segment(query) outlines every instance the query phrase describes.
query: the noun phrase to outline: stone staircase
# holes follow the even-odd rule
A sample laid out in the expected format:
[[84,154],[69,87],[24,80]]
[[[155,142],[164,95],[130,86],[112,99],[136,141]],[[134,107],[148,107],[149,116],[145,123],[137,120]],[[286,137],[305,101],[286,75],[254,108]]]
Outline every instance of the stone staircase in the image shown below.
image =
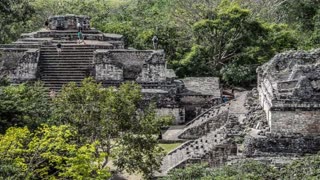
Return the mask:
[[40,50],[40,79],[45,85],[45,86],[52,90],[59,91],[63,85],[70,82],[74,82],[78,84],[86,77],[90,76],[90,71],[92,67],[93,57],[93,53],[95,49],[87,45],[67,44],[63,44],[62,52],[58,55],[56,48],[56,46],[52,45],[46,46],[42,46]]
[[[188,141],[184,143],[178,147],[167,154],[162,161],[162,165],[159,172],[154,175],[158,177],[167,175],[167,173],[173,169],[177,168],[182,167],[189,163],[200,162],[202,158],[206,156],[217,146],[225,143],[228,132],[225,126],[222,126],[217,129],[195,140]],[[225,115],[222,117],[228,119],[228,111],[224,111],[223,114]]]
[[[166,176],[168,172],[176,168],[183,167],[187,164],[196,162],[209,161],[213,165],[219,166],[225,162],[227,158],[226,156],[235,155],[230,152],[232,149],[232,144],[228,140],[229,137],[234,137],[238,136],[241,129],[240,125],[247,113],[247,109],[244,107],[247,94],[247,92],[242,92],[233,100],[213,107],[203,113],[187,124],[187,126],[183,129],[178,137],[192,140],[187,141],[167,154],[162,161],[162,165],[160,168],[160,172],[154,174],[158,177]],[[209,156],[211,159],[207,160]]]
[[220,127],[225,123],[224,118],[221,118],[221,112],[227,111],[229,109],[230,103],[228,102],[215,106],[214,106],[198,116],[187,124],[184,130],[182,130],[178,136],[179,139],[196,139],[201,136],[206,134]]

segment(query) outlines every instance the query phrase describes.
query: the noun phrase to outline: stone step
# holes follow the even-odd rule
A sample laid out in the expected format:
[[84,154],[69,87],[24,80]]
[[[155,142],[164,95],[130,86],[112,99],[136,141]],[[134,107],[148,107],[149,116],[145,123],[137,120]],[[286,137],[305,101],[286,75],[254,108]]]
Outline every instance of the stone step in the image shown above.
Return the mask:
[[19,45],[24,45],[22,44],[29,45],[40,45],[41,44],[40,40],[39,42],[35,42],[23,41],[15,41],[17,42],[13,42],[12,44]]
[[48,57],[40,57],[40,61],[44,61],[49,60],[47,61],[54,60],[60,60],[58,61],[62,60],[64,61],[73,60],[77,61],[80,60],[88,60],[92,61],[93,59],[93,57],[72,57],[56,56],[52,56]]
[[41,80],[47,83],[53,83],[51,82],[55,83],[59,83],[74,82],[80,82],[86,77],[76,78],[71,78],[73,79],[69,78],[68,79],[66,78],[62,79],[58,78],[54,78],[54,79],[49,78],[45,77],[47,78],[41,78]]
[[[71,35],[72,36],[78,36],[78,32],[76,31],[74,32],[55,32],[47,35],[50,37],[67,37]],[[82,32],[83,37],[103,37],[103,34],[97,33],[86,32]]]
[[51,41],[54,39],[52,38],[29,38],[31,37],[28,38],[18,39],[18,41],[25,41],[32,42],[37,41],[35,42],[44,41]]
[[81,84],[81,81],[73,81],[59,82],[51,82],[41,81],[44,83],[44,87],[52,88],[50,87],[52,87],[57,89],[62,87],[64,85],[68,84],[72,82],[76,83],[78,86]]
[[[43,30],[35,32],[36,33],[76,33],[79,31],[76,29],[69,29],[67,30]],[[83,33],[93,33],[91,34],[97,33],[101,33],[100,31],[94,28],[89,28],[91,29],[82,30]]]
[[[99,45],[95,44],[89,45],[70,44],[62,44],[62,49],[74,49],[72,48],[81,49],[94,49],[92,50],[101,49],[114,49],[113,45],[108,45],[110,44],[104,45]],[[56,43],[55,45],[45,46],[42,45],[41,48],[43,50],[51,50],[56,49]],[[37,47],[39,47],[38,45]]]
[[66,75],[62,76],[56,76],[48,75],[50,76],[43,74],[45,75],[41,75],[40,78],[43,80],[48,80],[46,79],[53,80],[60,80],[58,79],[65,80],[79,79],[83,79],[87,77],[87,76],[83,74],[84,75],[74,75],[64,76]]
[[93,57],[92,53],[91,55],[89,54],[90,55],[85,54],[77,55],[79,54],[74,54],[62,55],[62,54],[59,56],[57,55],[59,54],[49,54],[51,55],[40,56],[40,58],[45,58],[56,57]]
[[[84,49],[82,48],[94,49],[94,48],[96,45],[79,44],[67,44],[61,43],[63,49],[64,48],[71,48]],[[42,45],[41,48],[42,50],[47,49],[51,49],[56,48],[56,44],[52,44],[54,45]]]
[[69,72],[74,71],[84,71],[88,70],[89,66],[85,66],[87,67],[71,67],[73,68],[67,67],[41,67],[40,70],[49,71],[47,70],[52,71],[57,71],[55,72],[62,71],[71,71]]
[[46,76],[44,75],[40,76],[40,79],[43,80],[50,82],[55,81],[59,81],[60,83],[60,81],[64,82],[65,81],[71,81],[75,80],[79,81],[80,79],[80,81],[86,78],[87,76],[88,78],[88,76],[84,74],[81,76],[71,76],[73,75],[67,76],[59,76],[61,77],[55,76]]
[[46,68],[51,67],[76,67],[77,69],[78,65],[80,67],[88,67],[93,64],[89,63],[70,63],[66,62],[64,63],[42,63],[41,66],[42,67]]
[[40,61],[42,66],[43,65],[49,64],[47,65],[56,64],[63,64],[61,65],[65,64],[67,65],[70,64],[83,64],[92,65],[92,60],[88,59],[82,60],[84,59],[74,60],[70,59],[64,60],[60,60],[53,59],[49,60],[44,60]]
[[38,49],[39,47],[39,45],[37,44],[0,44],[0,48],[13,49],[17,49],[24,48],[28,49],[29,48],[33,48]]
[[[62,47],[65,48],[77,48],[82,49],[84,48],[95,49],[95,46],[97,45],[93,44],[80,44],[74,43],[70,44],[70,43],[67,44],[61,43]],[[43,45],[42,44],[41,49],[49,49],[56,48],[57,43],[53,44],[47,45]]]
[[[95,48],[91,47],[75,47],[62,45],[61,48],[63,50],[68,51],[66,50],[76,52],[88,51],[92,51],[92,52],[96,50]],[[41,52],[52,51],[57,51],[57,47],[55,46],[51,46],[53,47],[44,47],[46,48],[41,47]]]
[[[88,48],[74,48],[72,47],[68,48],[70,47],[66,48],[62,47],[62,49],[61,47],[62,51],[69,52],[76,52],[74,53],[83,52],[94,52],[95,50],[96,49]],[[47,48],[49,49],[41,49],[41,52],[57,52],[57,49],[55,48],[49,48],[51,49]]]
[[47,64],[45,65],[41,65],[40,71],[41,70],[50,70],[48,69],[56,70],[62,68],[62,70],[72,70],[77,71],[82,69],[87,70],[90,68],[93,68],[88,64],[63,64],[65,65],[57,64]]
[[60,52],[60,53],[59,55],[57,51],[55,52],[41,52],[41,53],[40,57],[53,56],[63,56],[76,55],[80,57],[85,56],[89,56],[89,54],[92,58],[93,56],[93,52],[68,52],[64,51]]
[[54,86],[58,87],[64,85],[62,84],[66,84],[70,82],[74,82],[78,84],[80,84],[82,80],[76,80],[62,81],[48,81],[40,79],[42,80],[40,81],[43,81],[46,87],[47,86],[52,86],[50,87]]
[[[69,52],[76,52],[74,53],[83,52],[93,52],[96,50],[94,49],[89,47],[85,48],[70,47],[66,47],[64,48],[63,46],[61,47],[62,51]],[[55,47],[51,48],[47,48],[45,49],[41,48],[41,52],[57,52],[57,48]]]
[[62,64],[66,63],[71,64],[76,64],[80,63],[81,64],[85,64],[92,65],[93,61],[89,59],[87,60],[82,59],[76,60],[69,59],[67,60],[52,59],[50,60],[45,59],[47,60],[41,60],[41,64]]
[[83,76],[87,73],[84,71],[70,71],[72,72],[68,71],[68,72],[61,71],[55,72],[57,71],[40,71],[41,73],[40,77],[41,76],[47,76],[52,77],[50,76],[55,77],[61,77],[59,76],[63,77],[76,76],[78,77],[79,76]]
[[40,62],[41,64],[39,65],[48,63],[50,64],[54,63],[59,64],[63,63],[74,64],[80,63],[93,64],[93,59],[43,59],[45,60],[40,60]]

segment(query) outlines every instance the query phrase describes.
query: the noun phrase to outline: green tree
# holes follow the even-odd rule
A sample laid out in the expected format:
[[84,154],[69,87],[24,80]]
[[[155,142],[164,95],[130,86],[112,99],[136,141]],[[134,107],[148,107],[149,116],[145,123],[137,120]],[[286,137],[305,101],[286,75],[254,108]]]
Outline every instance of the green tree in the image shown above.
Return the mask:
[[31,85],[24,84],[7,86],[0,86],[0,133],[5,133],[6,129],[12,126],[16,126],[21,127],[26,126],[33,130],[37,128],[41,123],[45,123],[50,116],[50,102],[47,97],[47,90],[39,81]]
[[157,118],[153,107],[146,108],[143,110],[138,108],[141,101],[141,90],[139,86],[131,83],[122,84],[118,89],[112,87],[105,89],[101,85],[96,83],[91,77],[83,81],[81,87],[77,87],[74,83],[69,84],[63,88],[61,92],[54,101],[55,106],[53,122],[58,122],[62,124],[69,124],[77,129],[80,135],[77,140],[80,144],[87,143],[91,143],[95,141],[101,142],[98,149],[110,155],[106,157],[102,166],[106,167],[111,157],[114,164],[121,170],[125,170],[129,172],[142,172],[146,178],[151,177],[152,173],[159,168],[162,155],[162,150],[157,144],[157,134],[159,134],[160,127],[169,122],[167,118]]
[[0,32],[1,36],[0,37],[0,43],[7,43],[13,40],[18,38],[20,33],[24,32],[24,26],[26,21],[31,18],[31,17],[34,13],[34,9],[28,0],[1,0],[0,5]]
[[66,125],[58,126],[50,126],[44,125],[32,133],[26,128],[9,128],[5,135],[0,136],[0,162],[4,168],[0,168],[0,177],[8,179],[107,179],[110,175],[109,170],[105,168],[102,168],[101,164],[106,154],[104,153],[100,153],[97,148],[99,143],[98,141],[90,144],[77,145],[75,139],[77,132],[73,129]]
[[[184,76],[222,76],[227,83],[232,84],[238,81],[237,85],[244,82],[252,81],[252,73],[254,73],[252,66],[263,63],[270,59],[276,52],[279,52],[285,49],[295,48],[296,42],[292,32],[286,29],[284,25],[267,24],[251,18],[249,10],[241,8],[238,4],[227,1],[222,1],[210,18],[204,19],[197,22],[193,25],[194,39],[194,44],[191,50],[179,64],[178,74]],[[236,81],[227,77],[234,72],[225,69],[233,66],[240,67],[243,69],[248,69],[244,75],[238,75],[237,78],[243,78]],[[234,68],[236,71],[238,68]]]
[[253,16],[266,20],[271,23],[286,23],[292,29],[298,32],[295,36],[299,41],[299,48],[304,49],[317,48],[320,44],[318,40],[317,40],[319,29],[317,25],[319,21],[320,11],[320,0],[298,0],[294,1],[284,0],[262,0],[258,1],[250,0],[240,0],[239,2],[245,7],[251,9],[253,12]]

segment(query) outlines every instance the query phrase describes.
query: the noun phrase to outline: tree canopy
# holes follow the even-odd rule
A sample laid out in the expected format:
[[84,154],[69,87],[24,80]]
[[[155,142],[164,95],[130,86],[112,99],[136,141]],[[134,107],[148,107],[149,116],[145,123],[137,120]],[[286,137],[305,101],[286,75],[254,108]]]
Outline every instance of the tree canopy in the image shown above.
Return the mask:
[[0,133],[5,133],[6,129],[12,126],[22,127],[27,126],[32,130],[36,129],[40,124],[46,122],[50,116],[50,102],[47,98],[47,91],[40,82],[37,82],[33,85],[22,84],[15,86],[16,85],[6,86],[0,86]]
[[78,137],[79,144],[92,143],[99,141],[99,149],[109,155],[105,157],[104,161],[102,165],[104,168],[109,162],[111,157],[114,164],[120,171],[125,170],[129,172],[142,172],[145,177],[151,177],[152,173],[160,167],[161,158],[164,154],[158,144],[157,138],[161,127],[170,123],[171,118],[167,117],[157,117],[153,105],[144,109],[140,109],[139,103],[141,102],[141,87],[133,83],[126,83],[117,88],[112,87],[104,89],[101,85],[96,83],[91,77],[83,81],[81,87],[77,87],[74,82],[64,87],[59,95],[54,100],[54,107],[52,122],[56,124],[69,124],[77,130],[82,135]]
[[74,138],[79,134],[74,129],[67,125],[57,126],[49,126],[45,125],[40,127],[34,132],[29,131],[28,128],[16,128],[12,127],[7,130],[5,134],[0,136],[0,162],[1,166],[0,171],[0,177],[8,179],[105,179],[111,176],[108,169],[101,166],[101,161],[108,155],[104,153],[97,153],[98,141],[88,144],[78,145]]

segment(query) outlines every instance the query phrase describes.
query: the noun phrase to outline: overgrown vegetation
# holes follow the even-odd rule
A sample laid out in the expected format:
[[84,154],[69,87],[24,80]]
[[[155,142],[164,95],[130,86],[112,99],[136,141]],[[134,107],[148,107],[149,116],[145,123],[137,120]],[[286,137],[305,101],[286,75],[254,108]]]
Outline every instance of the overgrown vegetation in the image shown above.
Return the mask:
[[156,117],[153,104],[144,109],[140,109],[139,104],[141,100],[141,87],[133,83],[126,83],[117,88],[103,88],[90,77],[83,81],[81,87],[77,87],[74,83],[67,84],[58,95],[52,99],[48,96],[48,91],[38,81],[34,84],[8,85],[0,86],[0,118],[2,135],[0,135],[0,178],[25,179],[106,179],[110,176],[110,171],[107,166],[111,158],[118,171],[124,170],[130,173],[142,173],[146,179],[151,178],[153,172],[159,168],[164,151],[158,144],[157,138],[162,126],[168,125],[171,121],[171,117]]
[[173,170],[167,177],[163,178],[163,180],[182,180],[180,179],[189,180],[226,180],[224,179],[233,180],[275,180],[279,179],[288,180],[315,179],[319,179],[320,177],[319,171],[320,161],[320,155],[313,155],[305,158],[301,160],[297,160],[281,168],[277,168],[268,164],[250,160],[235,164],[225,166],[220,168],[214,169],[209,168],[206,164],[199,164],[187,166],[186,168]]

